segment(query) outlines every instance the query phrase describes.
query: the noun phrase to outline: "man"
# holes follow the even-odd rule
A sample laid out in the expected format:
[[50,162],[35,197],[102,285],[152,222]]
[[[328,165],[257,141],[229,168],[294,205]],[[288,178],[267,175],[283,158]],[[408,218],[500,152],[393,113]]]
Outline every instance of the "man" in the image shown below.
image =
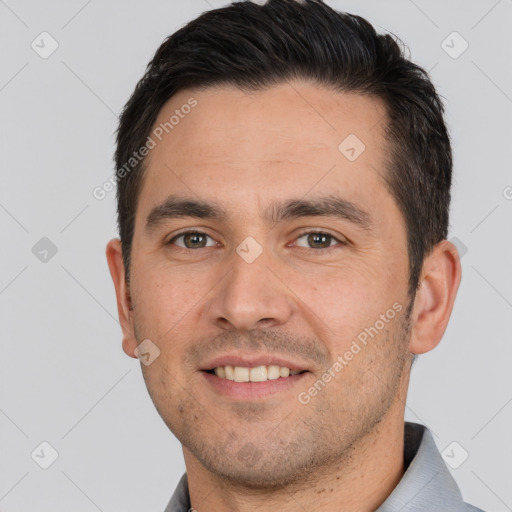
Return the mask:
[[115,286],[125,354],[140,358],[146,386],[162,419],[182,444],[187,469],[166,510],[174,512],[286,510],[327,511],[478,511],[465,503],[425,426],[404,422],[404,409],[413,357],[435,348],[444,334],[462,274],[457,249],[447,238],[452,162],[450,142],[443,118],[443,107],[425,71],[406,59],[392,36],[378,34],[364,18],[334,11],[319,0],[270,0],[263,5],[245,1],[205,13],[168,38],[158,50],[121,115],[117,141],[118,211],[120,238],[109,242],[106,255]]

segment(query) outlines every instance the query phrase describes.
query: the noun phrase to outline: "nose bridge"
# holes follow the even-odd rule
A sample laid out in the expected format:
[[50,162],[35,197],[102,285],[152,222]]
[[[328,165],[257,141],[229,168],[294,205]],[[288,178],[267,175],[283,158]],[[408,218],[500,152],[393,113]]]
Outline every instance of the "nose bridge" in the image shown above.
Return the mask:
[[210,320],[223,328],[235,328],[239,330],[248,330],[260,327],[268,327],[286,322],[291,313],[290,300],[286,293],[286,288],[279,279],[268,267],[273,268],[272,259],[266,251],[249,236],[238,246],[229,259],[228,263],[230,270],[225,276],[217,290],[209,309]]

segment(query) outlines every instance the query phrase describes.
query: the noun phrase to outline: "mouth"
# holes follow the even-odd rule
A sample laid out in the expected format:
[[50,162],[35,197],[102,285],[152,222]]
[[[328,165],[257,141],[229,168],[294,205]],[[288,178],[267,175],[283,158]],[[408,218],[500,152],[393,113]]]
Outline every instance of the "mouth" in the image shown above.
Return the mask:
[[225,365],[218,366],[209,370],[205,370],[207,374],[214,375],[221,379],[232,381],[239,383],[258,382],[275,381],[273,380],[284,379],[307,372],[307,370],[291,370],[289,367],[277,365],[261,365],[252,367],[240,366]]
[[[233,354],[218,357],[206,364],[200,372],[204,377],[205,384],[215,395],[239,401],[250,401],[267,399],[274,395],[279,396],[283,393],[297,392],[299,384],[312,372],[306,368],[306,363],[294,362],[285,357],[279,357],[275,355]],[[305,385],[301,384],[300,389]],[[283,396],[283,400],[287,399]]]

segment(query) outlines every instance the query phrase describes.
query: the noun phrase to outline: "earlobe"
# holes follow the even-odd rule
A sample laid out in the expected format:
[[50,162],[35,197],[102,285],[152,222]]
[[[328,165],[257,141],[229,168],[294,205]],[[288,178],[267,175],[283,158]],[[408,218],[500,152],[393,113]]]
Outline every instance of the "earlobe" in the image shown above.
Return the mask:
[[461,266],[457,250],[454,244],[445,240],[435,246],[433,250],[425,259],[412,314],[412,327],[410,344],[409,348],[411,353],[420,354],[430,351],[438,345],[446,329],[450,317],[461,278]]
[[134,351],[137,346],[137,341],[134,334],[134,330],[131,298],[129,290],[126,284],[124,264],[123,262],[121,241],[118,239],[111,239],[106,246],[106,256],[108,265],[115,289],[117,300],[117,305],[119,318],[123,336],[122,347],[125,353],[131,357],[136,358]]

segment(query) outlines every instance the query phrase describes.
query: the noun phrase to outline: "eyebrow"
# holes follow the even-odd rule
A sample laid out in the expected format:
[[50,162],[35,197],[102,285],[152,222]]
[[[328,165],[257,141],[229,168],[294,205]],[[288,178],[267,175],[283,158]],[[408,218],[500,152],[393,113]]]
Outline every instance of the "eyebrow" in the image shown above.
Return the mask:
[[[349,222],[364,230],[372,230],[371,217],[369,213],[350,201],[331,195],[308,199],[292,199],[285,201],[273,201],[265,211],[265,219],[270,223],[276,223],[287,220],[311,216],[335,217]],[[152,231],[167,220],[187,217],[213,220],[224,222],[228,219],[228,214],[221,204],[215,201],[195,199],[171,195],[163,202],[152,209],[146,219],[145,230]]]

